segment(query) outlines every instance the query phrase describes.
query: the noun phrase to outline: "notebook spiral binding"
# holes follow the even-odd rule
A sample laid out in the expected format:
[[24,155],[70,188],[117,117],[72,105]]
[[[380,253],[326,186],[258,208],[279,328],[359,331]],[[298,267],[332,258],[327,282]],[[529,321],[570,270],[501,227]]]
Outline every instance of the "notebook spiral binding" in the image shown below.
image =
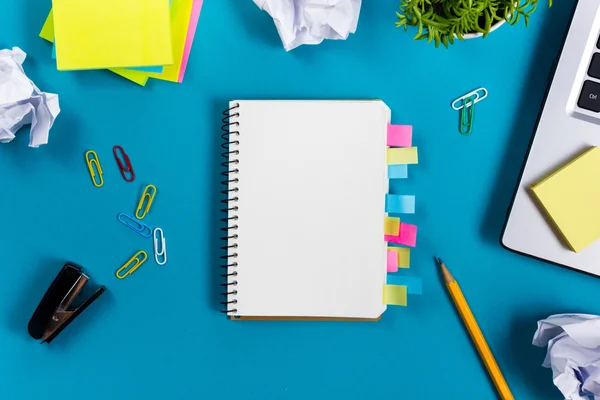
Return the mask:
[[221,147],[225,150],[221,155],[226,160],[221,163],[224,168],[222,175],[226,178],[221,183],[226,187],[221,192],[224,198],[220,201],[226,206],[220,211],[226,214],[220,221],[227,226],[220,228],[224,235],[221,239],[226,243],[220,249],[228,253],[220,257],[223,261],[221,277],[226,279],[226,283],[220,285],[223,289],[222,296],[227,296],[226,300],[220,303],[224,308],[221,312],[234,316],[237,312],[236,303],[237,287],[238,283],[236,279],[237,273],[236,269],[238,265],[236,261],[238,255],[236,250],[238,246],[237,241],[238,237],[237,233],[238,227],[237,223],[238,199],[237,194],[239,190],[237,186],[239,169],[231,166],[239,164],[239,160],[235,156],[239,155],[239,122],[235,119],[239,118],[239,106],[237,102],[234,106],[224,111],[222,120],[223,124],[221,128],[223,132],[221,136],[223,140]]

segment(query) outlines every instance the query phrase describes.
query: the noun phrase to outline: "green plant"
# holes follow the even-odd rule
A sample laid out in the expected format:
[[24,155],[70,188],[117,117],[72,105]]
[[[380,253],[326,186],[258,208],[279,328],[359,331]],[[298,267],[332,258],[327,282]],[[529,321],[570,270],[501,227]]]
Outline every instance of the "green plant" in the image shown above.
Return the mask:
[[[415,40],[425,40],[429,43],[434,42],[437,48],[441,43],[447,48],[449,44],[454,44],[455,37],[463,41],[465,33],[481,33],[484,37],[488,35],[493,24],[504,19],[510,24],[515,26],[522,18],[528,26],[530,16],[536,10],[539,0],[401,0],[400,9],[397,13],[399,21],[395,23],[397,27],[404,27],[405,32],[409,26],[418,28]],[[553,0],[548,0],[551,7]]]

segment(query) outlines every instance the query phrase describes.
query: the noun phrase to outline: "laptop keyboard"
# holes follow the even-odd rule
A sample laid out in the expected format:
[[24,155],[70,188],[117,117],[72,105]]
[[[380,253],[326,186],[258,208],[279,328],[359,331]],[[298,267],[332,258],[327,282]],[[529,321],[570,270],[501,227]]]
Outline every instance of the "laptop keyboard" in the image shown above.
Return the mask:
[[[579,107],[593,112],[600,113],[600,83],[589,79],[584,82],[578,102]],[[588,77],[600,80],[600,52],[596,52],[593,56],[587,73]],[[600,37],[596,46],[600,50]]]

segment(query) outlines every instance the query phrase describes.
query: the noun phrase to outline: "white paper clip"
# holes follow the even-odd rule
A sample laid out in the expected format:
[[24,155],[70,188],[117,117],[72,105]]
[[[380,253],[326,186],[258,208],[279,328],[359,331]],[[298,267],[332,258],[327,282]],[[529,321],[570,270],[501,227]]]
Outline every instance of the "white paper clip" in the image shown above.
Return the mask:
[[[154,243],[154,254],[155,260],[158,265],[164,265],[167,263],[166,240],[162,228],[155,228],[153,233]],[[160,260],[161,256],[163,259],[162,263]],[[158,244],[160,239],[160,245]],[[159,233],[159,235],[156,234]],[[160,252],[159,250],[160,247]]]
[[[488,89],[481,87],[469,93],[464,95],[453,101],[451,106],[455,110],[461,110],[467,103],[467,108],[472,104],[478,103],[480,101],[484,99],[488,96]],[[474,100],[467,102],[465,100],[472,97],[475,96]]]

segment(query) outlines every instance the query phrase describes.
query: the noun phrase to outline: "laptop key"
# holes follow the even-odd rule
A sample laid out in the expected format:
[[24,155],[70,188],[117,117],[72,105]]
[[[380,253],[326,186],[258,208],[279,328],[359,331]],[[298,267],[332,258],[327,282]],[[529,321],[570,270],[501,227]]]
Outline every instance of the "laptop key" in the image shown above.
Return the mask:
[[588,70],[588,75],[594,78],[600,79],[600,53],[595,53],[593,56],[591,63]]
[[600,83],[595,82],[589,80],[585,81],[578,101],[578,105],[580,108],[595,112],[600,112]]

